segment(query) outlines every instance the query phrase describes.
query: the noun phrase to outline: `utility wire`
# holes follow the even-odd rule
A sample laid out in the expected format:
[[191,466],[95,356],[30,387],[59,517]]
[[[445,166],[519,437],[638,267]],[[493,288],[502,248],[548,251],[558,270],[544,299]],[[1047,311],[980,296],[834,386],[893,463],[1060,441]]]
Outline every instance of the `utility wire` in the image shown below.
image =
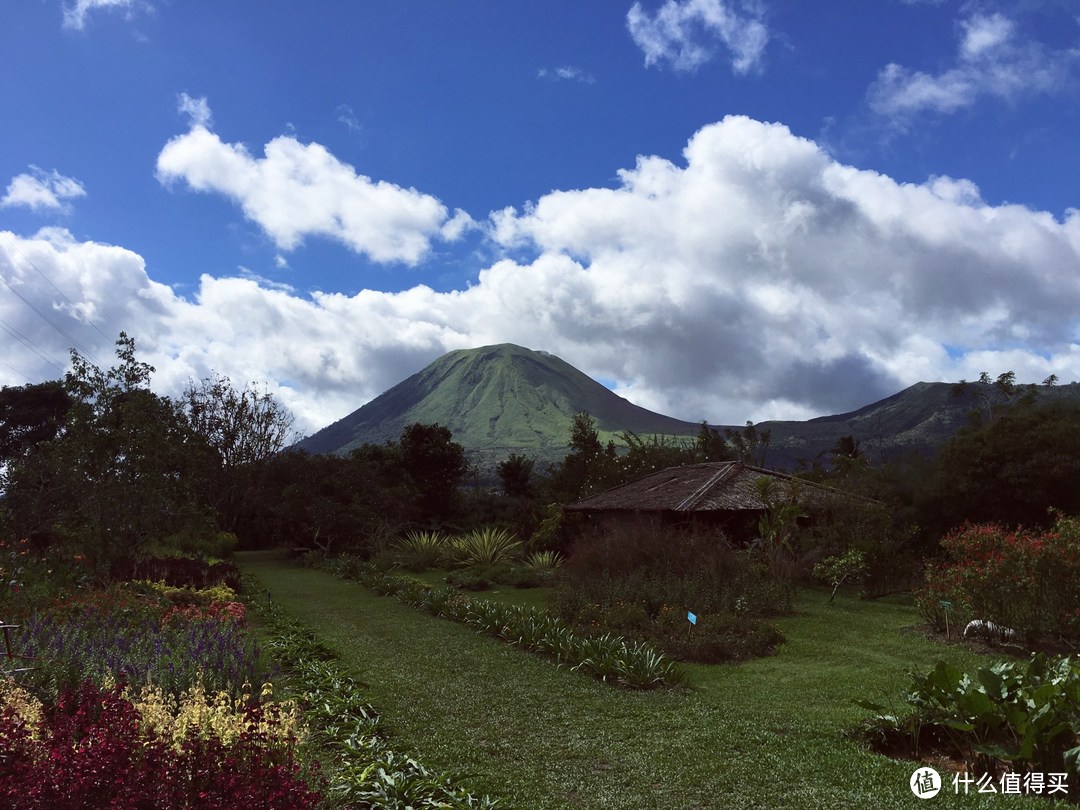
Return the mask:
[[0,329],[2,329],[21,343],[43,360],[56,368],[62,373],[65,371],[64,367],[49,356],[36,344],[12,326],[0,320]]
[[4,365],[12,371],[26,379],[29,384],[33,384],[34,382],[32,378],[28,375],[16,368],[10,364],[3,360],[0,360],[0,364]]
[[[24,296],[0,273],[0,280],[11,292],[31,309],[57,332],[69,341],[69,344],[81,350],[84,355],[97,364],[97,361],[93,354],[74,338],[54,322],[34,304]],[[13,265],[9,261],[9,267]]]
[[[71,306],[73,310],[79,313],[87,323],[101,335],[107,341],[111,340],[98,326],[90,317],[80,310],[76,304],[46,275],[26,253],[18,251],[22,253],[21,259],[27,264],[44,280]],[[10,228],[12,222],[5,214],[4,217]],[[14,237],[14,231],[9,229],[9,233]]]

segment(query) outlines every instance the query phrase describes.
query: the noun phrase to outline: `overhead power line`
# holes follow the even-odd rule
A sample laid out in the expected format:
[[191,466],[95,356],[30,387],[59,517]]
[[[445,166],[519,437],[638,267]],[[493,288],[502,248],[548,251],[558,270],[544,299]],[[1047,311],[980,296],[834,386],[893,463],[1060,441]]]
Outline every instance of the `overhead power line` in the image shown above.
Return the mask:
[[65,370],[64,366],[57,362],[35,343],[12,326],[0,320],[0,329],[2,329],[37,355],[41,359],[58,369],[62,374]]
[[[0,272],[0,281],[21,301],[32,310],[54,330],[68,341],[68,345],[79,350],[92,361],[98,363],[93,353],[57,324],[32,302],[21,293]],[[54,289],[63,294],[25,255],[22,259],[32,266]],[[73,304],[67,296],[63,296],[68,302]],[[8,262],[9,266],[13,267],[13,262]],[[102,332],[95,326],[98,332]]]

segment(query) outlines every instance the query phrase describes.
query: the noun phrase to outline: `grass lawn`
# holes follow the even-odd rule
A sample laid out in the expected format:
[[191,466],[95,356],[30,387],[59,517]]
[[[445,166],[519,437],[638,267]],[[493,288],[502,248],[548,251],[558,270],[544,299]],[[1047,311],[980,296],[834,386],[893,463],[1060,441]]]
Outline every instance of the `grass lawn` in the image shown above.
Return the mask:
[[[806,590],[799,596],[797,614],[779,621],[789,638],[776,655],[738,665],[689,666],[690,690],[635,693],[606,686],[445,620],[435,618],[325,573],[269,559],[241,559],[241,566],[260,580],[276,601],[331,646],[364,682],[399,750],[412,750],[426,765],[472,776],[471,785],[526,810],[545,808],[879,808],[924,807],[907,786],[916,763],[898,762],[873,754],[846,733],[869,713],[851,704],[854,699],[893,701],[907,682],[908,669],[926,669],[941,657],[967,668],[983,660],[962,648],[935,643],[908,629],[918,620],[913,608],[899,603],[866,603],[840,596],[830,607],[826,591]],[[929,807],[1049,807],[1045,799],[993,795],[956,797],[948,774],[945,787]],[[482,599],[521,594],[534,603],[544,592],[500,589],[500,594],[480,593]]]

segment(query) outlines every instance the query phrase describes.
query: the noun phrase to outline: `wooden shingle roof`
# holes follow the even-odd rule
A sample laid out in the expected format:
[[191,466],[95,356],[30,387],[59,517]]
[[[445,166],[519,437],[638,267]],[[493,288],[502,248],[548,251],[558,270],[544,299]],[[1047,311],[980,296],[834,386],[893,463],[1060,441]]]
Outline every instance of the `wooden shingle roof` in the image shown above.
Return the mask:
[[635,481],[605,491],[568,505],[567,509],[581,511],[690,512],[721,511],[760,511],[766,509],[757,481],[764,478],[776,481],[773,498],[784,501],[794,492],[798,501],[805,506],[819,506],[836,497],[844,497],[844,493],[782,473],[737,462],[712,462],[666,468]]

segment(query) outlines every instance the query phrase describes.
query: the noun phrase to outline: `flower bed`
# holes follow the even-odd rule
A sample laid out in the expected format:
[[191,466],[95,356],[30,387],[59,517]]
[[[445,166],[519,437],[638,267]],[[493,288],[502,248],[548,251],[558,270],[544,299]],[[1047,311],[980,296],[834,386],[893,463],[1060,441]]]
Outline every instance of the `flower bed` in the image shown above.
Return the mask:
[[[203,808],[314,807],[323,803],[317,764],[309,763],[300,746],[307,733],[295,704],[273,700],[257,644],[246,628],[244,608],[232,590],[220,583],[197,589],[140,581],[76,590],[52,599],[23,604],[24,616],[13,636],[18,654],[29,657],[30,670],[19,674],[20,681],[0,680],[0,806],[19,808],[106,807]],[[250,693],[252,684],[265,683],[257,696]]]
[[153,683],[176,695],[200,682],[208,689],[235,692],[245,683],[260,683],[270,675],[260,664],[258,645],[226,603],[184,608],[146,599],[117,587],[104,591],[94,592],[25,620],[18,632],[19,653],[35,658],[33,670],[26,675],[28,682],[56,697],[87,679],[103,684],[108,677],[138,685]]
[[295,750],[295,737],[281,726],[281,716],[255,703],[245,707],[235,735],[229,739],[191,723],[167,736],[147,720],[125,692],[125,686],[100,687],[88,680],[71,690],[64,690],[55,706],[35,705],[29,694],[7,684],[0,716],[0,797],[6,807],[30,810],[75,807],[227,808],[231,810],[272,807],[304,808],[317,806],[322,797],[307,783]]

